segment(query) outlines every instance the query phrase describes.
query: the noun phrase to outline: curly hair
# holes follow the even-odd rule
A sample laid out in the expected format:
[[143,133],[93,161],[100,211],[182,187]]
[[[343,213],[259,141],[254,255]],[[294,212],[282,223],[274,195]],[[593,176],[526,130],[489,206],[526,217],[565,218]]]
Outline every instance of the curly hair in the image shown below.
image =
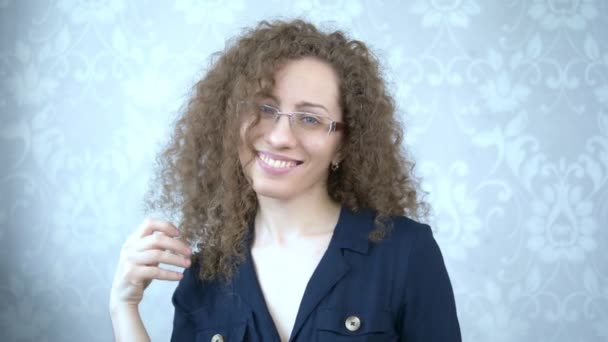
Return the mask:
[[194,87],[193,94],[176,120],[172,136],[167,146],[157,157],[157,171],[145,199],[146,210],[163,210],[179,216],[180,239],[196,246],[197,252],[193,254],[193,262],[200,264],[199,279],[204,280],[219,278],[229,279],[246,255],[246,238],[258,207],[256,195],[244,173],[238,157],[240,119],[235,110],[239,100],[251,98],[273,91],[275,72],[288,61],[312,56],[327,63],[335,70],[339,80],[340,104],[347,127],[341,150],[343,158],[339,169],[329,174],[327,184],[329,197],[354,212],[366,207],[376,212],[375,225],[369,236],[371,241],[380,241],[391,229],[389,216],[404,215],[420,220],[429,213],[417,180],[413,175],[414,163],[409,159],[402,145],[403,128],[395,113],[395,106],[381,74],[378,60],[363,42],[349,39],[342,31],[327,33],[300,19],[291,21],[263,21],[228,43],[226,48],[218,55],[203,78]]

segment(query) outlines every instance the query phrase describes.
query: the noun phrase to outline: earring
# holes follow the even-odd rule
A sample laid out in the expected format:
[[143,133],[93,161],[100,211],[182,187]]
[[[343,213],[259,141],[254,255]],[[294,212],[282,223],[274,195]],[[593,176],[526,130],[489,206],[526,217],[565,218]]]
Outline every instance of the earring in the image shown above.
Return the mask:
[[339,167],[339,162],[332,162],[331,165],[331,170],[335,172]]

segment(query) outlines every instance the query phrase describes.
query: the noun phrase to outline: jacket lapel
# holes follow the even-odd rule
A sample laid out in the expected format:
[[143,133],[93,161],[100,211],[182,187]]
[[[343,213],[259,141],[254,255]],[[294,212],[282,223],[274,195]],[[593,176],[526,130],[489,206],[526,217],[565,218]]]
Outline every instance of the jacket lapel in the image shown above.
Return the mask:
[[[367,254],[369,247],[368,234],[373,227],[373,213],[368,210],[353,212],[342,206],[339,219],[327,249],[309,280],[301,301],[289,341],[294,341],[311,314],[331,291],[339,281],[347,275],[351,268],[345,255],[344,248],[362,254]],[[259,284],[250,251],[253,238],[253,225],[251,225],[245,242],[247,250],[246,257],[232,279],[232,287],[237,295],[258,313],[264,317],[263,321],[269,322],[265,329],[274,329],[275,341],[279,341],[280,339],[269,312]]]
[[251,224],[245,241],[246,249],[246,258],[242,263],[232,279],[232,285],[236,294],[240,296],[242,300],[252,307],[254,312],[263,318],[257,324],[264,324],[260,328],[266,331],[271,330],[273,335],[273,341],[281,341],[265,301],[257,276],[251,253],[251,247],[253,240],[253,224]]
[[355,214],[343,206],[341,210],[339,219],[327,250],[312,275],[307,285],[298,311],[293,329],[291,334],[290,341],[294,341],[308,318],[321,302],[331,291],[339,281],[348,274],[350,267],[343,250],[348,249],[365,255],[368,251],[369,245],[368,234],[373,226],[373,218],[370,211],[363,211]]

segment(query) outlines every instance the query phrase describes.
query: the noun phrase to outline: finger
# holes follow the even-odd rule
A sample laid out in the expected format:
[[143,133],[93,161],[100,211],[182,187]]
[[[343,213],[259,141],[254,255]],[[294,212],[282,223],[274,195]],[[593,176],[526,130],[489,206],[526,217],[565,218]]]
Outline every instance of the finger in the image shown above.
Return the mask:
[[139,240],[136,245],[135,248],[136,251],[141,251],[154,249],[165,250],[169,250],[177,254],[180,254],[187,257],[191,256],[191,251],[189,247],[184,242],[170,237],[163,234],[153,234],[144,237]]
[[134,274],[137,278],[144,279],[149,279],[168,280],[177,281],[183,279],[183,274],[180,272],[172,271],[153,266],[142,266],[138,267],[134,270]]
[[167,221],[153,219],[151,218],[146,218],[139,227],[138,232],[139,237],[147,236],[151,234],[156,231],[164,233],[169,236],[179,236],[179,230],[171,223]]
[[139,252],[133,254],[130,259],[134,263],[139,265],[156,266],[160,263],[182,267],[189,267],[191,263],[189,258],[169,253],[168,251],[164,251],[156,249],[151,250],[146,250]]

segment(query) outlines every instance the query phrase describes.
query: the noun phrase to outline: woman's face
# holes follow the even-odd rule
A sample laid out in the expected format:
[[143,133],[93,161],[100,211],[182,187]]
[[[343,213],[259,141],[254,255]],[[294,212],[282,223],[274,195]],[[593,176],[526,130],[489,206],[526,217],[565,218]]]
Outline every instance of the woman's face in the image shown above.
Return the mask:
[[[291,125],[288,116],[281,115],[276,122],[265,118],[249,130],[254,151],[250,151],[243,142],[239,147],[239,158],[245,174],[250,180],[257,195],[283,199],[290,199],[300,195],[317,191],[327,191],[326,186],[330,165],[334,161],[340,161],[338,151],[342,137],[342,132],[320,133],[296,127],[294,121]],[[314,58],[304,58],[287,62],[275,75],[275,88],[272,95],[265,99],[260,104],[275,108],[283,112],[306,112],[327,117],[334,121],[341,122],[343,118],[339,102],[339,89],[337,76],[330,65]],[[253,116],[245,119],[241,127],[241,141],[244,141],[244,133]]]

